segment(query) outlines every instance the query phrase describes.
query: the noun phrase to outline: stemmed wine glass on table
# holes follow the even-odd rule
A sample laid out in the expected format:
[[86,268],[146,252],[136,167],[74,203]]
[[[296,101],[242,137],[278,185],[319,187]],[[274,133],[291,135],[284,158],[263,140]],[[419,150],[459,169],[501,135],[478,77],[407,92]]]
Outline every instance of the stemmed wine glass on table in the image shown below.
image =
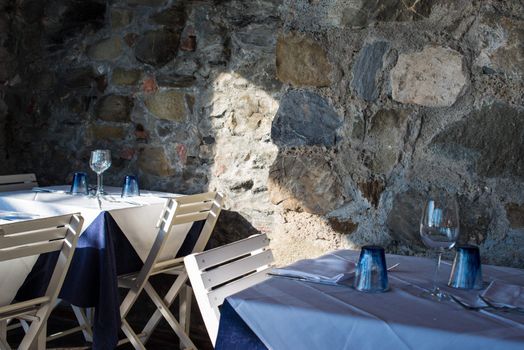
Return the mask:
[[104,194],[102,173],[108,169],[111,165],[111,154],[109,150],[95,150],[91,152],[90,165],[91,169],[97,174],[97,185],[95,197],[100,198]]
[[426,202],[421,220],[420,229],[420,233],[423,243],[429,248],[435,249],[437,252],[436,264],[434,273],[432,290],[427,295],[438,300],[442,300],[447,299],[447,295],[438,288],[438,278],[440,267],[442,254],[445,249],[450,249],[455,246],[459,233],[459,216],[458,205],[455,196],[447,193],[442,193],[433,196]]

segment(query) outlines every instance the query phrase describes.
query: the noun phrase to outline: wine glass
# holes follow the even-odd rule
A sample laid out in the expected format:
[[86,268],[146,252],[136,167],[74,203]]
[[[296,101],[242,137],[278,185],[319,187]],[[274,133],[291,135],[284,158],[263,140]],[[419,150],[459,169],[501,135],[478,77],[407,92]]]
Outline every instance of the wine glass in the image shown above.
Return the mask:
[[459,216],[458,205],[455,196],[447,193],[441,193],[430,198],[426,203],[421,220],[420,229],[420,233],[423,243],[429,248],[435,249],[437,252],[436,265],[433,280],[433,287],[429,294],[430,296],[440,300],[446,299],[447,295],[439,289],[437,283],[442,254],[444,250],[453,248],[456,243],[459,233]]
[[111,165],[111,154],[109,150],[95,150],[91,152],[90,165],[91,169],[97,174],[97,185],[95,197],[99,197],[104,194],[102,173],[108,169]]

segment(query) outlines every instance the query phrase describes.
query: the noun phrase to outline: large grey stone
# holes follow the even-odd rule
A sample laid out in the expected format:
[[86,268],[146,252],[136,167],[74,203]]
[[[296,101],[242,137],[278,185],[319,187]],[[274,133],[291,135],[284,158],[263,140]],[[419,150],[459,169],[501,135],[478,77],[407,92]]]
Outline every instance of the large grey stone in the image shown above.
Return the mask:
[[163,25],[178,33],[184,28],[187,18],[187,16],[184,4],[181,2],[176,2],[176,5],[169,8],[153,15],[151,18],[152,21],[157,24]]
[[467,157],[475,161],[478,174],[488,177],[507,176],[514,176],[524,180],[524,111],[501,103],[494,103],[473,112],[463,120],[450,125],[447,129],[435,136],[432,142],[437,149],[452,158],[462,158]]
[[329,160],[329,156],[320,150],[314,149],[292,149],[280,152],[271,167],[269,173],[268,189],[272,203],[277,204],[282,204],[285,209],[323,215],[341,206],[347,198],[340,178],[334,171]]
[[173,60],[175,57],[177,52],[179,40],[179,34],[166,30],[159,30],[157,31],[150,31],[146,33],[140,38],[135,47],[135,56],[139,61],[158,67],[162,66]]
[[111,23],[112,29],[117,29],[125,27],[130,24],[133,18],[133,13],[131,10],[122,8],[112,8],[111,11]]
[[487,71],[497,72],[518,77],[524,75],[524,21],[522,17],[518,18],[514,18],[507,16],[502,16],[498,11],[485,7],[483,12],[471,27],[469,34],[469,40],[478,53],[473,63]]
[[113,84],[118,85],[136,85],[142,76],[142,71],[138,69],[133,69],[115,68],[113,71],[111,80]]
[[87,54],[91,59],[96,60],[113,60],[117,58],[121,55],[123,43],[120,37],[115,36],[104,40],[100,41],[89,48]]
[[106,121],[119,122],[130,122],[130,113],[133,106],[133,101],[130,97],[126,96],[116,95],[108,95],[100,99],[97,105],[96,109],[96,113],[98,118]]
[[177,121],[182,121],[186,119],[187,115],[185,100],[185,94],[177,91],[167,91],[163,92],[158,92],[145,99],[145,104],[149,111],[157,117],[163,119]]
[[423,244],[420,238],[419,231],[420,220],[422,213],[424,201],[427,197],[421,193],[411,189],[407,191],[397,194],[394,198],[392,208],[388,215],[386,224],[393,239],[401,243],[422,247]]
[[515,228],[524,228],[524,203],[523,205],[519,205],[515,203],[509,203],[504,207],[506,208],[507,216],[508,220],[510,224],[510,227]]
[[271,137],[274,143],[281,147],[289,147],[311,145],[324,145],[330,147],[336,143],[336,130],[342,123],[342,119],[327,102],[326,100],[314,93],[305,91],[290,91],[283,96],[279,109],[273,121],[271,131]]
[[159,176],[170,176],[174,174],[174,169],[172,168],[163,148],[164,147],[148,147],[140,150],[138,157],[138,167],[143,173],[148,174]]
[[375,22],[384,22],[403,21],[420,20],[429,17],[431,12],[431,8],[435,0],[348,0],[350,1],[343,0],[345,5],[341,13],[342,17],[341,22],[341,26],[352,27],[363,27]]
[[372,101],[378,98],[379,92],[377,84],[377,74],[382,71],[384,53],[385,54],[389,48],[389,44],[387,42],[379,41],[364,46],[357,57],[352,70],[353,77],[351,84],[357,95],[367,101]]
[[[401,243],[408,244],[415,247],[425,247],[420,237],[419,229],[420,221],[425,201],[428,199],[428,195],[410,188],[409,190],[397,194],[394,198],[392,208],[388,215],[386,223],[392,238]],[[472,199],[462,196],[458,196],[457,201],[458,201],[460,217],[460,234],[458,240],[459,243],[481,244],[485,241],[491,220],[491,208],[490,199],[483,197]],[[433,191],[439,191],[436,187]]]
[[302,35],[296,34],[279,37],[276,50],[276,58],[277,76],[282,82],[292,84],[296,86],[327,86],[331,83],[329,77],[332,68],[327,58],[325,50],[316,42]]
[[95,80],[97,76],[91,67],[83,67],[81,68],[77,68],[65,71],[61,76],[61,80],[66,87],[70,89],[76,89],[90,88],[95,85]]
[[394,100],[404,103],[416,104],[429,107],[445,107],[453,105],[464,90],[469,81],[463,61],[462,55],[456,51],[448,48],[428,46],[419,52],[409,53],[404,53],[399,56],[397,64],[391,71],[390,75],[392,91],[392,96]]
[[379,110],[373,117],[371,121],[371,126],[368,135],[368,141],[372,144],[373,156],[370,165],[370,169],[375,173],[387,174],[396,163],[402,148],[406,130],[406,125],[408,113],[403,110],[386,109],[384,110]]

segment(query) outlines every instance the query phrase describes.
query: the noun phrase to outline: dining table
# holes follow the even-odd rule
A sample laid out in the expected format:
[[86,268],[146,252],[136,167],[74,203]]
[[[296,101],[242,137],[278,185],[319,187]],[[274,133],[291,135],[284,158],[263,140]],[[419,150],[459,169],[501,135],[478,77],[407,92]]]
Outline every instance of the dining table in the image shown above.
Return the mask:
[[[158,233],[157,223],[163,208],[168,199],[180,195],[176,194],[142,190],[140,196],[121,198],[121,188],[105,186],[105,196],[98,197],[83,195],[71,195],[68,191],[70,186],[51,186],[29,190],[0,193],[0,224],[79,212],[85,220],[73,258],[60,293],[59,298],[73,305],[85,308],[95,308],[95,313],[92,321],[93,339],[92,349],[114,349],[118,341],[118,334],[121,324],[119,307],[120,303],[117,281],[117,276],[137,271],[142,267]],[[57,252],[9,261],[0,262],[0,305],[6,305],[14,301],[21,301],[40,296],[45,292],[58,256]],[[199,222],[175,225],[173,231],[162,252],[160,258],[180,257],[190,253],[198,238],[204,222]],[[176,235],[187,235],[180,249],[170,249],[176,245]]]
[[[482,265],[483,281],[482,289],[457,289],[446,286],[453,266],[450,261],[443,261],[438,277],[439,287],[448,297],[440,299],[427,295],[433,285],[434,261],[424,257],[404,256],[387,254],[389,288],[385,292],[373,293],[358,291],[352,285],[355,268],[359,258],[359,252],[352,250],[338,250],[314,259],[302,260],[282,268],[268,271],[271,277],[262,282],[226,298],[220,309],[220,324],[215,348],[224,350],[247,349],[390,349],[472,349],[476,350],[489,349],[524,349],[524,269],[486,265]],[[313,279],[324,270],[326,275],[344,276],[336,284],[326,279]],[[505,299],[494,304],[492,300],[487,299],[487,295]]]

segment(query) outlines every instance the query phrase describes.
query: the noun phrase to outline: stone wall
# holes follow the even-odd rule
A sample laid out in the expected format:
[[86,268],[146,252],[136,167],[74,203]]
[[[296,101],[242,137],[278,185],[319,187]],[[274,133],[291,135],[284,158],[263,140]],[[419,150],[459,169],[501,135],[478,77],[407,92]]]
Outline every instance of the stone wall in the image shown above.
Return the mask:
[[458,194],[461,212],[461,241],[479,244],[485,262],[524,267],[524,3],[510,0],[243,0],[142,0],[114,1],[90,0],[18,1],[0,0],[7,7],[0,19],[0,63],[0,95],[0,156],[4,165],[0,172],[35,171],[43,184],[69,182],[73,171],[88,170],[89,150],[101,147],[113,150],[113,165],[106,175],[107,183],[119,185],[124,174],[139,174],[142,187],[184,193],[218,189],[227,195],[226,208],[215,235],[215,244],[260,231],[269,233],[279,264],[341,248],[357,248],[365,243],[382,244],[390,253],[427,254],[417,235],[422,202],[430,190],[441,189]]

